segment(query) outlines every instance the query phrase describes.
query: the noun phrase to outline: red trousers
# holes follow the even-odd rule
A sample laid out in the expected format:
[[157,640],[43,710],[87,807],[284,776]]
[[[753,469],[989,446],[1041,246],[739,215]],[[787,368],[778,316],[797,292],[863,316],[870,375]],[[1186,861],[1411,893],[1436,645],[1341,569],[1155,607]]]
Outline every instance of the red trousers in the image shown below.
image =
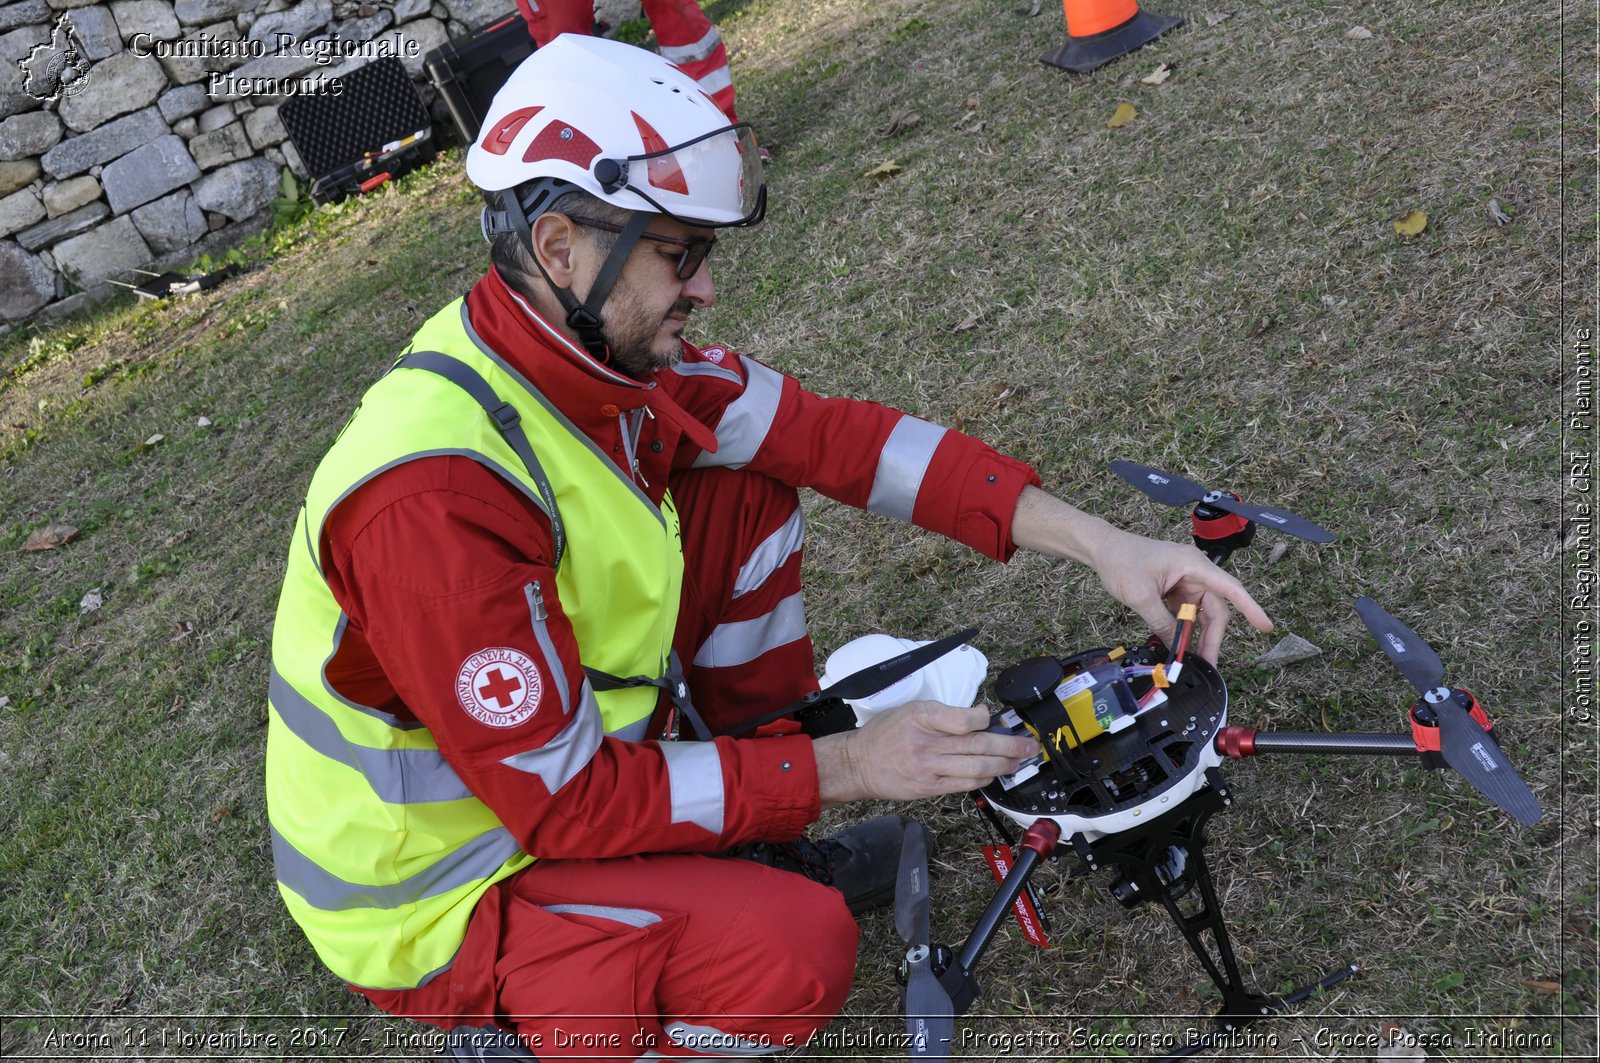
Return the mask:
[[[615,1060],[759,1055],[801,1045],[841,1010],[853,980],[858,930],[839,892],[792,873],[734,859],[693,854],[651,854],[602,860],[543,860],[489,890],[474,912],[465,940],[450,969],[420,988],[401,991],[362,990],[380,1009],[447,1027],[492,1023],[515,1030],[539,1059]],[[680,513],[686,570],[676,643],[695,703],[714,731],[792,701],[817,686],[800,597],[802,530],[795,491],[757,474],[712,468],[675,474],[670,487]]]
[[[699,84],[733,123],[738,121],[734,105],[734,92],[725,48],[718,32],[694,0],[642,0],[643,9],[656,35],[662,56],[679,67]],[[541,47],[561,33],[591,34],[594,23],[594,0],[516,0],[518,8],[527,22],[536,44]]]

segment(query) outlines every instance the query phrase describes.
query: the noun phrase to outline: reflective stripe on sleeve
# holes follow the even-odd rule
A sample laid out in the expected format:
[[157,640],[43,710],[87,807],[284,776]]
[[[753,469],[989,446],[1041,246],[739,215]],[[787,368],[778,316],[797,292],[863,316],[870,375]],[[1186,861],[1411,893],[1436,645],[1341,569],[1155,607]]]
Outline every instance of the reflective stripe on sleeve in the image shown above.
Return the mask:
[[758,588],[804,546],[804,524],[801,512],[797,509],[785,523],[759,544],[741,568],[736,577],[732,597],[737,598]]
[[719,624],[709,635],[696,654],[693,663],[699,667],[726,667],[748,663],[770,650],[786,645],[806,636],[807,628],[802,594],[797,593],[782,600],[768,613],[755,619]]
[[710,96],[733,86],[729,68],[725,65],[697,79],[700,88]]
[[718,46],[723,43],[717,28],[713,25],[700,40],[691,44],[676,46],[662,46],[658,49],[661,57],[677,65],[705,60],[711,56]]
[[299,851],[272,827],[270,833],[277,881],[316,908],[329,911],[360,909],[392,909],[435,896],[489,877],[509,859],[521,852],[516,840],[503,828],[494,828],[444,856],[425,869],[397,883],[381,886],[353,883],[336,876]]
[[745,358],[743,363],[746,368],[747,381],[743,394],[726,408],[715,433],[719,450],[715,454],[703,453],[695,460],[694,467],[724,466],[739,469],[752,460],[772,428],[781,398],[784,377],[781,373],[753,359]]
[[910,523],[919,490],[934,453],[948,429],[905,414],[892,430],[881,452],[867,507],[871,511]]
[[723,832],[725,801],[720,752],[713,742],[661,742],[659,746],[666,764],[669,782],[672,824],[691,823],[716,836]]
[[332,718],[307,700],[273,667],[269,680],[269,702],[292,734],[316,752],[361,773],[375,794],[385,803],[403,804],[451,801],[472,796],[468,788],[436,749],[382,749],[355,744],[346,739]]
[[638,928],[652,925],[661,921],[661,916],[655,913],[640,909],[580,904],[545,905],[544,911],[555,914],[573,914],[605,919]]
[[581,687],[579,707],[562,729],[541,747],[501,759],[503,765],[528,774],[538,775],[551,795],[555,794],[589,763],[600,746],[604,736],[601,713],[591,686],[586,679]]

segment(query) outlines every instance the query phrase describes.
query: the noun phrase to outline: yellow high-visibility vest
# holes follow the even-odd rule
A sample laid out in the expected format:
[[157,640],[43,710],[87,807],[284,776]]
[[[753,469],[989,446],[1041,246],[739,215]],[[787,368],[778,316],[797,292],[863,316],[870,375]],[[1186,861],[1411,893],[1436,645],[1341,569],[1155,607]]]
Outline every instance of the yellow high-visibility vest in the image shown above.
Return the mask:
[[[551,490],[566,544],[555,586],[588,666],[615,676],[661,676],[667,667],[684,569],[677,514],[669,494],[658,508],[527,380],[476,338],[459,299],[424,324],[396,366],[374,384],[314,474],[296,523],[273,632],[266,793],[279,893],[325,964],[344,981],[370,988],[415,988],[451,965],[474,906],[490,885],[533,863],[490,809],[471,794],[441,754],[427,728],[339,696],[324,676],[348,621],[322,577],[320,532],[331,509],[359,485],[399,463],[439,454],[465,455],[499,474],[549,514]],[[641,738],[658,699],[655,687],[567,690],[561,676],[545,697],[561,701],[573,719],[558,738],[569,753],[593,752],[603,732]],[[478,398],[428,365],[471,369],[478,392],[499,398],[501,422],[518,422],[536,459],[532,471]],[[543,588],[528,586],[532,636],[550,643],[541,627]],[[556,786],[582,767],[587,755],[537,773]]]

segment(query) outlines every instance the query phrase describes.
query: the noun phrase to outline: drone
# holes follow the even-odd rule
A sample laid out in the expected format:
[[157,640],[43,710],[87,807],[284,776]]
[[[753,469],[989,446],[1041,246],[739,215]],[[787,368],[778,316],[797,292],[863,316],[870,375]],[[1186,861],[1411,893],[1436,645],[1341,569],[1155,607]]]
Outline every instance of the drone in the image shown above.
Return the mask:
[[[1098,648],[1064,657],[1034,656],[1000,671],[991,690],[1000,705],[989,730],[1034,737],[1040,753],[973,794],[974,800],[1002,844],[984,847],[1000,886],[958,951],[931,940],[926,828],[910,822],[902,849],[895,906],[896,930],[908,947],[899,969],[912,1058],[948,1059],[957,1014],[965,1013],[981,991],[973,972],[1008,914],[1014,911],[1030,939],[1041,920],[1030,878],[1042,862],[1071,854],[1078,861],[1073,875],[1110,872],[1112,896],[1127,909],[1153,903],[1167,912],[1223,999],[1212,1030],[1167,1059],[1191,1056],[1218,1046],[1251,1023],[1284,1011],[1358,972],[1352,963],[1287,994],[1267,995],[1250,990],[1240,973],[1205,850],[1207,821],[1234,801],[1221,762],[1272,753],[1418,756],[1425,769],[1449,769],[1525,826],[1542,817],[1541,806],[1500,748],[1493,722],[1471,692],[1447,682],[1444,665],[1425,641],[1369,597],[1354,606],[1375,642],[1419,695],[1409,708],[1409,734],[1340,734],[1262,731],[1228,723],[1228,688],[1215,666],[1186,650],[1196,619],[1193,605],[1180,607],[1170,647],[1153,637],[1138,648]],[[1125,461],[1113,461],[1111,471],[1159,503],[1190,509],[1194,543],[1218,566],[1253,542],[1258,525],[1316,543],[1332,542],[1335,535],[1288,511],[1244,502],[1235,492],[1205,488],[1180,476]],[[846,677],[798,706],[803,727],[821,733],[838,726],[838,699],[865,696],[911,674],[978,633],[968,629]]]

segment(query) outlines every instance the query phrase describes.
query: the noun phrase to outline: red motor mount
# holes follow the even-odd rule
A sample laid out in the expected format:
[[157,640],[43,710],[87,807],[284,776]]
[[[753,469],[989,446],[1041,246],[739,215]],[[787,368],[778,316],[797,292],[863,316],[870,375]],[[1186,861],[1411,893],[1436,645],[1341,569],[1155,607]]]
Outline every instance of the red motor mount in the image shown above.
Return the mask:
[[[1253,540],[1256,526],[1244,517],[1202,501],[1193,508],[1190,515],[1192,535],[1197,547],[1207,553],[1218,550],[1231,552],[1247,547]],[[1228,491],[1227,496],[1241,502],[1240,496]]]
[[[1420,699],[1412,703],[1409,712],[1412,735],[1425,766],[1432,769],[1447,767],[1441,753],[1441,741],[1437,721],[1428,719],[1433,716],[1432,711],[1424,700]],[[1490,737],[1495,738],[1494,725],[1476,698],[1471,692],[1461,688],[1451,688],[1451,694]],[[1419,720],[1419,710],[1424,718]]]

